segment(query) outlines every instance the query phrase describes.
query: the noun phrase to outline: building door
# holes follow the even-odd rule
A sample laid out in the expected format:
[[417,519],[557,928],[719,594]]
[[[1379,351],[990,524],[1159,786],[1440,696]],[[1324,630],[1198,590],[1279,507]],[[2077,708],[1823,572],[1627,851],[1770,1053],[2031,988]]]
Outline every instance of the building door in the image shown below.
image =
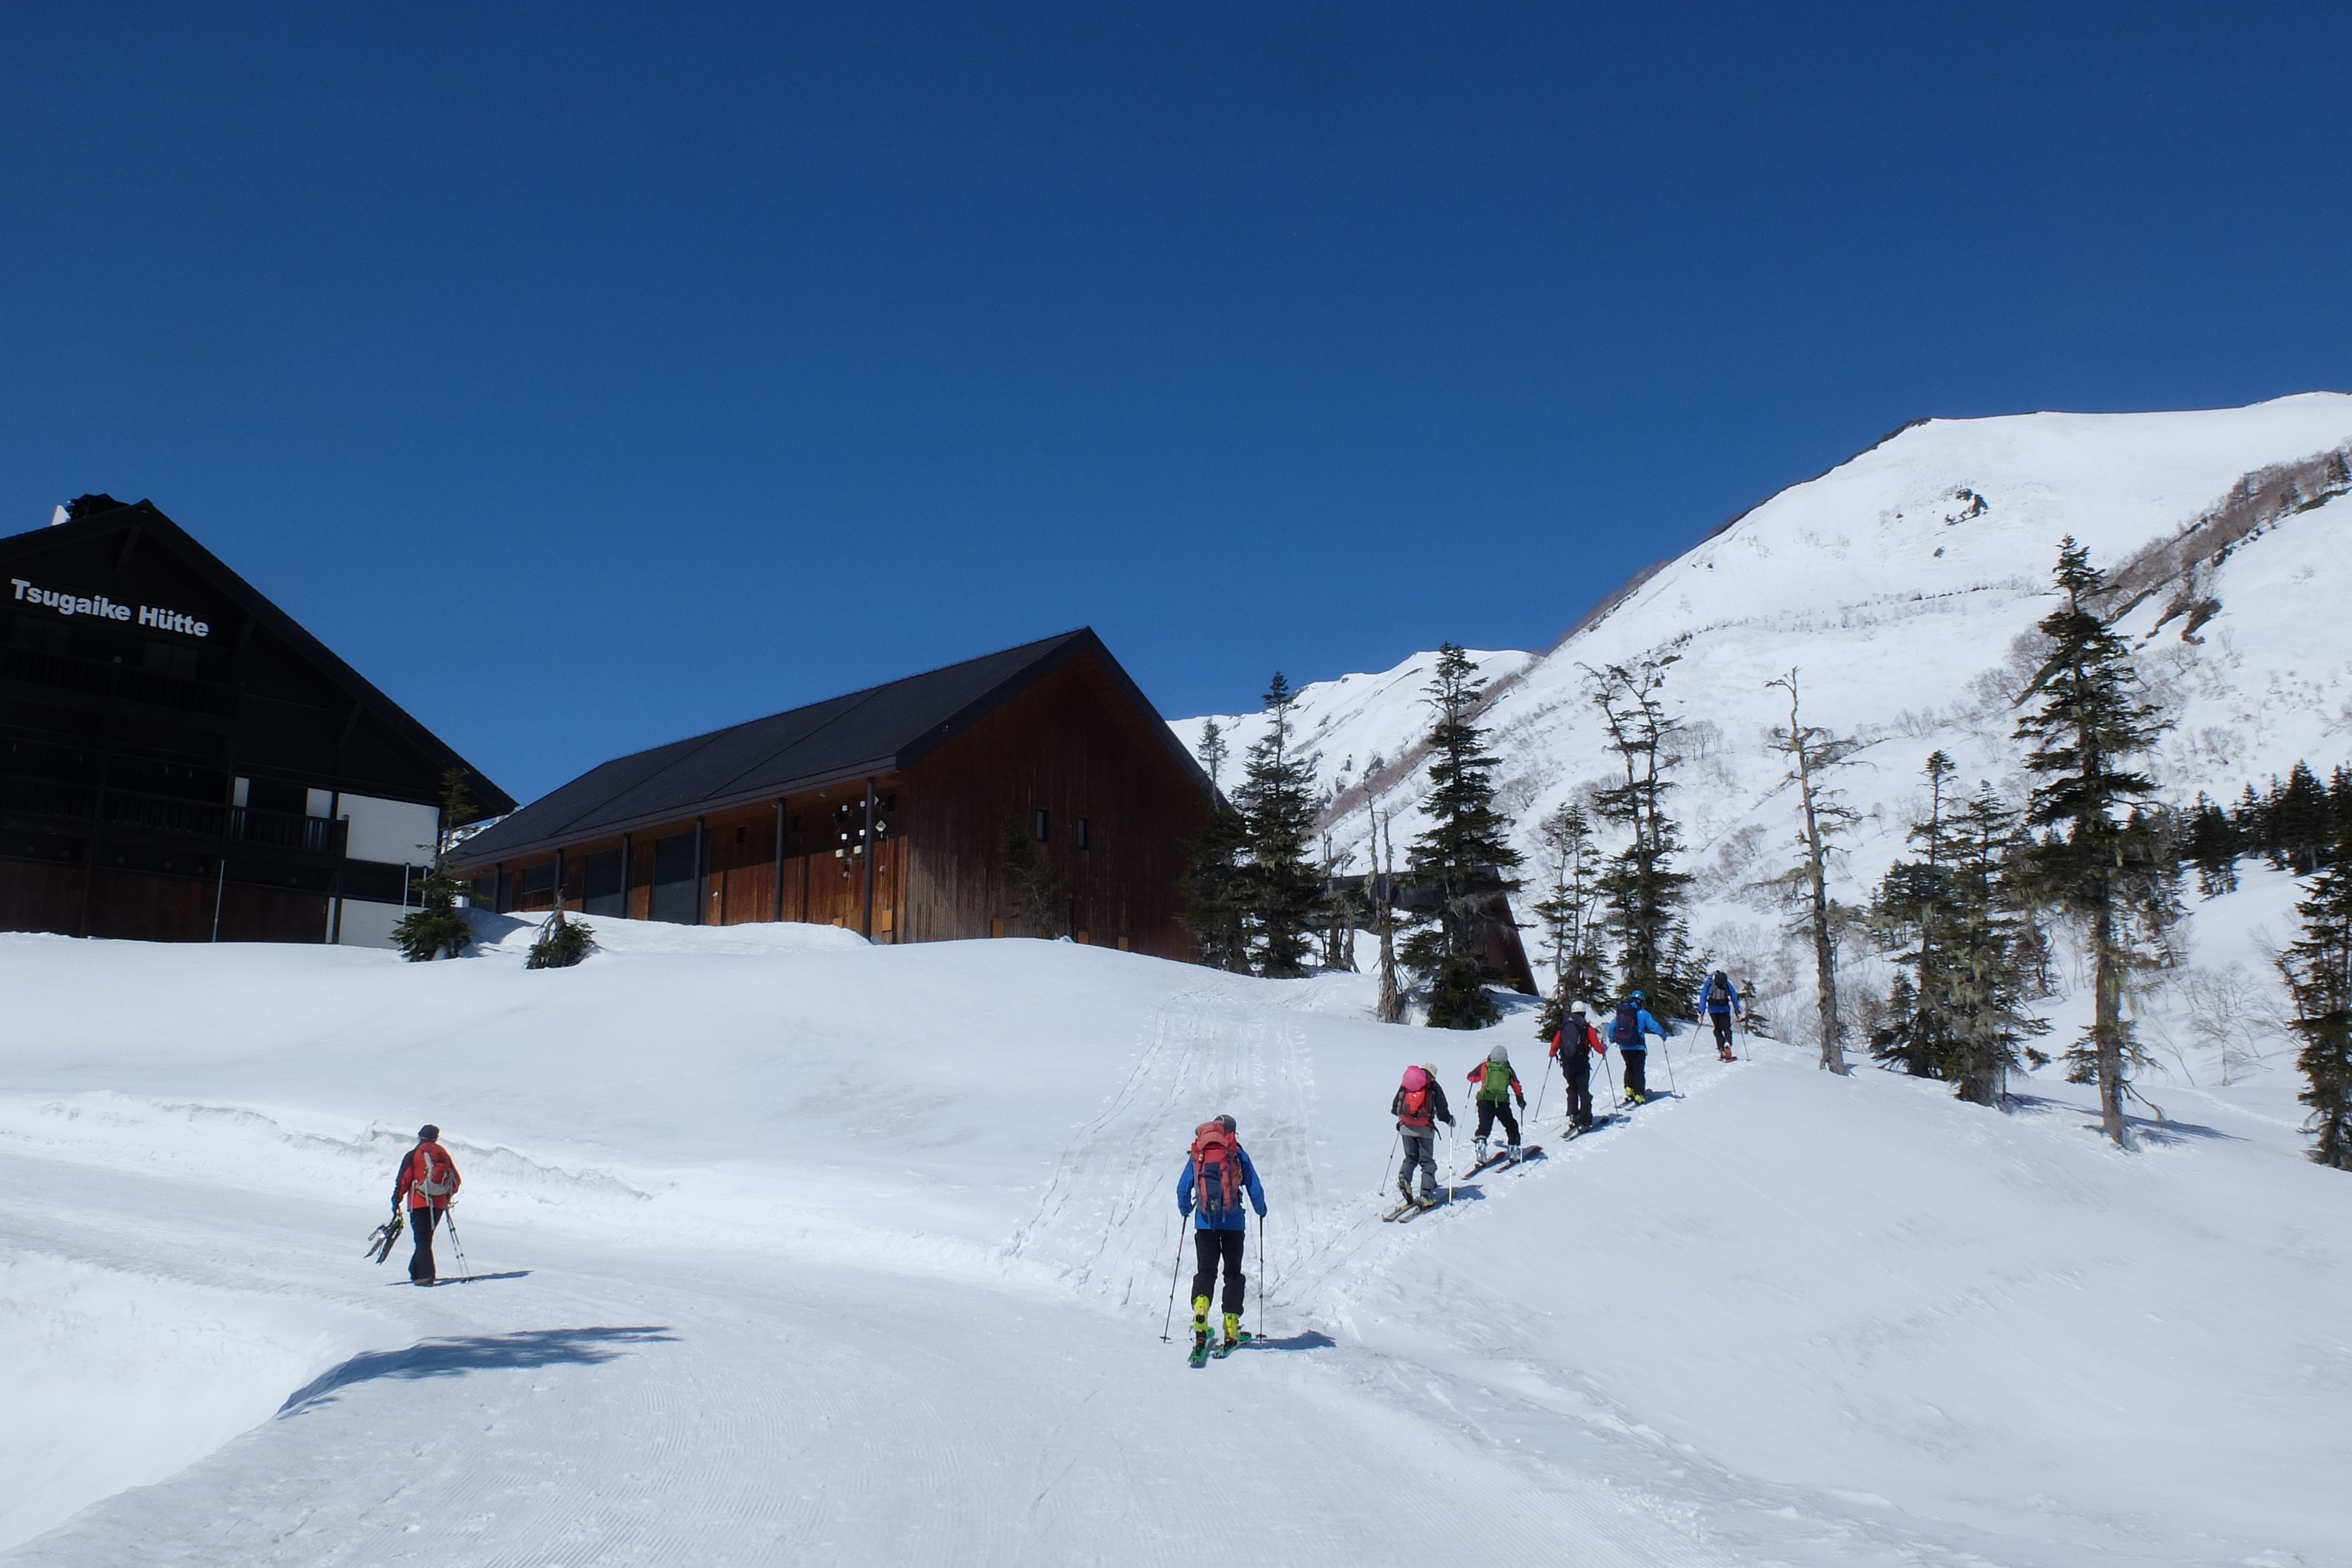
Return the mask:
[[626,914],[625,891],[623,885],[622,852],[616,848],[585,857],[583,862],[583,914],[624,918]]
[[649,911],[652,920],[685,925],[697,923],[696,833],[688,832],[660,838],[654,844],[654,869]]

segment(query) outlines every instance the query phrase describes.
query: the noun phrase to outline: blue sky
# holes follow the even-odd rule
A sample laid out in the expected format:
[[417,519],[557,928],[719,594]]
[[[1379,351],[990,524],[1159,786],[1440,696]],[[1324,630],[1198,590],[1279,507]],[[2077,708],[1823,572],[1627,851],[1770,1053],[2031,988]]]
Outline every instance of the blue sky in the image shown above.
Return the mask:
[[2337,6],[1623,7],[602,7],[404,5],[17,8],[0,78],[0,532],[35,525],[85,489],[153,499],[517,795],[528,799],[607,756],[1088,622],[1170,716],[1251,706],[1276,667],[1300,682],[1385,664],[1438,642],[1541,647],[1630,572],[1916,416],[2226,405],[2352,382],[2352,118],[2343,110],[2352,12]]

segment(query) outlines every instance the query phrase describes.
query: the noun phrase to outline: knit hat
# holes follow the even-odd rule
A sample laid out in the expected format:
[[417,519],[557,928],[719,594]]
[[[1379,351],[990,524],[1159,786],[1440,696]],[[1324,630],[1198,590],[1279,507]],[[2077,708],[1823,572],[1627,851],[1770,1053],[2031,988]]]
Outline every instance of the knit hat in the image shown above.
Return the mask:
[[1228,1134],[1237,1134],[1237,1125],[1234,1117],[1229,1114],[1218,1116],[1217,1120]]
[[440,1135],[440,1129],[436,1124],[426,1124],[420,1128],[417,1136],[420,1142],[437,1140]]
[[1499,1042],[1491,1048],[1487,1055],[1487,1061],[1497,1063],[1507,1063],[1508,1060],[1507,1048]]

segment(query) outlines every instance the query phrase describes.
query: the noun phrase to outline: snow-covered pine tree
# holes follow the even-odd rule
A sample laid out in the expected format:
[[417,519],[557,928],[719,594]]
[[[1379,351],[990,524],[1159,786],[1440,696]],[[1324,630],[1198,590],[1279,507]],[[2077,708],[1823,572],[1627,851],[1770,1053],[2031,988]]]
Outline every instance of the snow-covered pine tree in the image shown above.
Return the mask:
[[1485,987],[1504,977],[1488,966],[1484,956],[1496,923],[1510,919],[1507,898],[1522,885],[1512,874],[1523,859],[1508,841],[1510,821],[1495,808],[1494,758],[1475,719],[1483,703],[1485,682],[1462,646],[1443,643],[1426,696],[1434,716],[1427,740],[1430,788],[1420,807],[1426,825],[1407,849],[1407,881],[1419,895],[1434,900],[1418,915],[1400,953],[1404,966],[1423,978],[1428,997],[1427,1024],[1456,1030],[1489,1027],[1501,1016]]
[[1668,775],[1681,758],[1674,742],[1679,725],[1666,714],[1659,695],[1676,655],[1633,665],[1585,666],[1589,698],[1603,716],[1609,742],[1624,768],[1625,781],[1596,791],[1592,814],[1627,834],[1628,841],[1604,869],[1600,883],[1605,928],[1617,942],[1617,976],[1624,991],[1643,990],[1654,1016],[1669,1019],[1692,1015],[1697,978],[1675,967],[1673,956],[1679,913],[1691,877],[1672,869],[1672,858],[1680,847],[1679,828],[1664,810],[1665,797],[1675,786]]
[[2053,580],[2065,602],[2038,623],[2051,650],[2018,703],[2036,705],[2017,723],[2015,737],[2029,744],[2024,767],[2042,779],[2032,791],[2027,821],[2043,832],[2028,854],[2026,870],[2035,897],[2071,917],[2084,934],[2094,970],[2095,1019],[2080,1043],[2067,1053],[2071,1081],[2098,1084],[2103,1133],[2121,1147],[2131,1145],[2124,1108],[2131,1068],[2145,1060],[2121,1007],[2129,971],[2147,963],[2170,918],[2179,870],[2145,829],[2134,829],[2128,809],[2153,793],[2153,780],[2125,764],[2149,748],[2166,726],[2155,706],[2142,700],[2129,651],[2095,608],[2105,591],[2105,575],[2070,535],[2063,542]]
[[1573,801],[1562,803],[1538,823],[1538,834],[1548,854],[1551,881],[1545,898],[1533,906],[1551,953],[1556,983],[1538,1019],[1537,1037],[1547,1041],[1560,1029],[1570,1008],[1580,1002],[1598,1007],[1606,995],[1607,977],[1601,961],[1597,921],[1601,861],[1587,813]]
[[393,943],[408,961],[428,961],[441,956],[458,956],[472,939],[471,927],[457,902],[463,889],[446,869],[448,854],[460,840],[459,830],[479,819],[481,813],[468,789],[465,770],[453,767],[444,771],[433,866],[424,873],[420,887],[421,907],[406,915],[394,926]]
[[2236,863],[2240,849],[2240,835],[2229,814],[2200,792],[2189,819],[2184,843],[2188,861],[2197,869],[2200,894],[2208,899],[2235,891],[2238,884]]
[[2338,840],[2332,863],[2317,875],[2297,910],[2302,921],[2301,936],[2277,960],[2296,1005],[2293,1027],[2302,1040],[2296,1063],[2307,1082],[2297,1099],[2312,1110],[2305,1128],[2315,1138],[2310,1158],[2340,1170],[2352,1170],[2352,834]]
[[1787,674],[1766,683],[1767,688],[1781,688],[1789,694],[1790,724],[1771,730],[1775,746],[1788,758],[1788,780],[1796,786],[1800,816],[1799,848],[1801,859],[1788,879],[1801,928],[1811,943],[1816,967],[1820,1067],[1842,1075],[1847,1071],[1837,992],[1837,936],[1846,912],[1832,900],[1827,887],[1828,862],[1835,837],[1851,829],[1859,818],[1826,782],[1830,771],[1850,760],[1862,743],[1801,721],[1797,668]]
[[1310,856],[1318,806],[1313,779],[1313,758],[1297,749],[1292,710],[1297,696],[1283,674],[1276,672],[1264,700],[1271,722],[1265,733],[1246,753],[1244,779],[1234,794],[1245,837],[1237,895],[1244,912],[1255,971],[1264,977],[1287,977],[1302,975],[1328,886]]
[[1181,888],[1183,904],[1182,921],[1194,938],[1201,964],[1242,974],[1250,972],[1247,919],[1242,894],[1242,862],[1247,848],[1247,832],[1240,814],[1220,794],[1213,797],[1208,817],[1186,845]]
[[2328,852],[2333,835],[2333,812],[2328,794],[2307,762],[2296,761],[2283,787],[2276,784],[2265,806],[2268,848],[2273,865],[2299,876],[2311,874]]
[[1911,824],[1906,838],[1918,858],[1896,862],[1885,874],[1870,911],[1870,927],[1882,947],[1894,953],[1898,970],[1890,988],[1887,1023],[1873,1034],[1870,1051],[1876,1060],[1895,1061],[1915,1077],[1948,1077],[1952,1057],[1941,1014],[1924,1006],[1923,996],[1938,991],[1945,954],[1941,938],[1952,913],[1954,866],[1958,854],[1950,812],[1954,763],[1940,748],[1931,754],[1924,768],[1930,789],[1927,815]]

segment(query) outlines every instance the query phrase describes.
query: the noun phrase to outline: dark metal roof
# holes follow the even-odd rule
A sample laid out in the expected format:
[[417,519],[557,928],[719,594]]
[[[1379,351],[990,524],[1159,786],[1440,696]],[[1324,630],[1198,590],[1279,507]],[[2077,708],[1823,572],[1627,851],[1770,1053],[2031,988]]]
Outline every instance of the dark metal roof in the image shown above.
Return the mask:
[[393,734],[427,759],[436,770],[457,769],[466,775],[468,790],[486,814],[513,810],[513,799],[148,500],[126,505],[100,495],[80,497],[69,506],[69,521],[0,538],[0,563],[38,555],[72,543],[115,533],[131,535],[135,543],[158,542],[199,579],[238,607],[290,652],[311,665]]
[[1210,781],[1092,631],[1082,629],[614,759],[589,771],[468,840],[452,859],[462,869],[823,786],[904,768],[1044,676],[1076,658],[1092,656],[1151,724],[1206,794]]

